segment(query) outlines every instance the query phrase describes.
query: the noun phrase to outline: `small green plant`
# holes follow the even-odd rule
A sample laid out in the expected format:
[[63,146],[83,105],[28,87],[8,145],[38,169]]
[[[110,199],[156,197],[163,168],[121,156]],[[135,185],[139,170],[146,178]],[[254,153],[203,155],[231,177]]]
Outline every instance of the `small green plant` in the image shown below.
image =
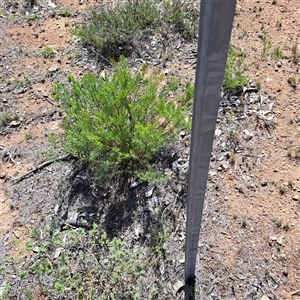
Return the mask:
[[32,20],[32,21],[37,19],[38,15],[37,17],[37,14],[27,14],[26,17],[28,20]]
[[282,220],[278,219],[275,220],[275,225],[280,228],[282,225]]
[[225,88],[231,93],[235,94],[241,91],[243,87],[247,84],[249,79],[248,76],[247,76],[243,74],[242,65],[244,60],[246,56],[245,52],[238,54],[236,50],[230,48],[228,54],[224,78],[224,82],[223,83]]
[[47,46],[45,46],[41,53],[44,58],[47,59],[45,58],[50,58],[50,59],[55,57],[55,53],[54,51],[51,47]]
[[272,44],[267,38],[265,34],[262,38],[263,46],[263,48],[261,52],[261,58],[264,59],[265,59],[265,58],[267,55],[268,50],[272,47]]
[[10,122],[13,120],[17,119],[17,114],[13,113],[4,112],[0,112],[0,126],[5,126]]
[[300,53],[298,49],[298,45],[296,44],[294,45],[293,45],[291,50],[292,52],[292,58],[294,63],[298,63],[298,61],[300,57]]
[[[152,168],[149,161],[157,150],[176,138],[176,130],[181,130],[190,126],[186,119],[187,114],[189,97],[185,96],[186,102],[182,104],[182,98],[168,100],[171,94],[170,85],[159,87],[163,77],[157,74],[147,75],[147,66],[145,65],[133,75],[125,59],[121,58],[120,62],[113,65],[113,73],[110,78],[106,72],[104,76],[98,77],[91,73],[84,76],[81,81],[76,81],[74,77],[69,77],[72,86],[70,90],[59,84],[54,86],[53,93],[55,99],[60,101],[61,107],[66,111],[66,116],[62,124],[65,133],[58,136],[58,140],[67,152],[71,153],[88,162],[98,170],[99,177],[121,173],[133,173],[150,172]],[[51,142],[56,143],[54,135]]]
[[233,153],[231,153],[230,158],[230,164],[233,165],[235,164],[236,160],[235,154]]
[[284,195],[287,191],[287,186],[283,184],[279,185],[279,191],[281,195]]
[[297,81],[295,76],[292,76],[288,78],[288,82],[291,86],[292,87],[295,89],[296,87],[297,89]]
[[15,15],[11,15],[10,17],[9,15],[9,20],[15,20],[16,16]]
[[28,142],[31,138],[32,140],[32,133],[30,132],[26,132],[25,134],[25,138]]
[[282,228],[284,229],[282,230],[288,231],[290,229],[290,225],[287,223],[285,224],[284,224]]
[[232,142],[232,143],[236,145],[237,144],[240,142],[239,133],[240,131],[238,126],[235,127],[230,129],[229,133],[227,137],[228,140]]
[[6,12],[5,11],[4,9],[0,9],[0,15],[2,15]]
[[15,85],[15,87],[19,89],[19,88],[23,88],[27,87],[31,84],[31,80],[29,76],[25,74],[24,75],[23,79],[19,78],[13,78],[9,81]]
[[245,228],[246,228],[247,224],[246,220],[244,218],[242,221],[242,227]]
[[63,17],[71,17],[72,15],[72,14],[71,10],[67,9],[62,9],[59,11],[59,15]]
[[271,58],[277,60],[279,60],[285,58],[285,56],[282,51],[281,51],[279,46],[275,48],[271,54]]

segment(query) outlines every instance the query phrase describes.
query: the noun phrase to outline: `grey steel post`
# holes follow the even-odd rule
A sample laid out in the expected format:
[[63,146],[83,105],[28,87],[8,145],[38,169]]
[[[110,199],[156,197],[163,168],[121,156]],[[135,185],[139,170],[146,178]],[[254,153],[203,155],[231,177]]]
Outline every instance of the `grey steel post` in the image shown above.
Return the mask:
[[194,295],[188,295],[188,292],[195,282],[195,267],[202,216],[205,192],[209,165],[220,98],[220,93],[224,75],[227,55],[236,3],[236,0],[202,0],[200,10],[197,62],[192,125],[190,157],[189,168],[189,182],[187,206],[186,233],[185,256],[185,269],[186,299],[194,299]]

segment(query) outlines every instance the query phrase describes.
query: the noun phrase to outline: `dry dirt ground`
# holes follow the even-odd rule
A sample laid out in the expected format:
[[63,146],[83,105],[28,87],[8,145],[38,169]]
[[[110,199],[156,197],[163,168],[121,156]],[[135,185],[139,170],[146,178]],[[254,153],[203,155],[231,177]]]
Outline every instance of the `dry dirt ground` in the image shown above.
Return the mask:
[[[241,142],[244,146],[243,151],[236,151],[230,165],[225,168],[212,162],[212,172],[209,181],[201,237],[199,242],[198,283],[204,291],[197,292],[199,299],[300,299],[299,293],[291,293],[300,289],[300,159],[300,94],[300,4],[299,0],[255,1],[238,0],[232,34],[231,45],[239,51],[245,51],[247,55],[244,64],[245,73],[261,88],[260,94],[266,95],[273,115],[272,121],[266,124],[253,116],[249,118],[250,139],[241,127],[238,132]],[[62,193],[61,186],[81,185],[79,181],[70,183],[72,168],[69,164],[52,164],[29,176],[20,183],[12,180],[37,167],[52,157],[58,157],[64,154],[49,146],[47,138],[50,133],[58,131],[62,113],[50,95],[53,82],[66,82],[66,74],[72,74],[79,77],[88,69],[97,69],[97,63],[82,60],[82,45],[68,32],[84,10],[93,3],[86,1],[81,5],[72,1],[54,1],[58,8],[69,8],[76,13],[74,17],[51,16],[50,10],[45,9],[36,21],[28,21],[18,9],[9,11],[0,16],[0,49],[1,53],[0,70],[0,113],[6,113],[12,117],[1,124],[0,147],[3,152],[0,168],[0,210],[1,258],[10,253],[18,257],[19,246],[11,239],[22,239],[26,230],[40,224],[52,214]],[[196,42],[185,45],[184,51],[177,51],[168,63],[168,69],[193,81],[195,65],[186,63],[182,58],[189,49],[196,49]],[[184,204],[173,239],[180,244],[179,250],[183,250],[184,222]],[[55,59],[44,59],[40,53],[45,45],[55,49]],[[226,126],[220,122],[214,148],[219,144]],[[285,58],[273,59],[270,55],[279,46]],[[263,56],[263,36],[273,44]],[[117,222],[106,226],[110,230],[121,230],[122,226]],[[179,275],[174,279],[173,286],[183,278],[183,267],[181,263]],[[177,259],[181,261],[183,254],[178,251]],[[183,190],[185,177],[179,184]],[[113,211],[115,206],[111,206],[105,211]],[[216,153],[215,161],[222,160]],[[238,124],[238,120],[233,120],[233,124]],[[26,84],[27,76],[31,82]],[[173,190],[178,188],[174,183]]]

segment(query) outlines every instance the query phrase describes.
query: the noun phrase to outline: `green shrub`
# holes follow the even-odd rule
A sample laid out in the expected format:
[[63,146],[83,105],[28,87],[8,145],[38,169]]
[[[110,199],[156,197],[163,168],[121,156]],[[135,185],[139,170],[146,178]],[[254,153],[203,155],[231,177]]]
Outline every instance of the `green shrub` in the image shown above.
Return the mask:
[[71,10],[67,9],[62,9],[59,11],[59,15],[63,17],[71,17],[72,15],[72,14]]
[[27,14],[26,17],[28,20],[36,20],[38,16],[36,15],[38,14]]
[[277,60],[284,59],[285,57],[285,56],[282,51],[281,51],[279,46],[275,48],[271,54],[271,58],[275,60]]
[[224,81],[223,83],[225,88],[231,93],[237,93],[241,91],[244,86],[248,83],[248,76],[247,76],[243,74],[242,65],[244,60],[246,56],[246,54],[244,51],[240,56],[234,49],[230,48],[228,54],[226,65],[225,75],[224,76]]
[[41,53],[42,55],[45,59],[48,58],[53,58],[55,57],[55,53],[53,49],[51,47],[47,46],[45,46]]
[[107,73],[99,77],[91,73],[87,74],[79,82],[72,77],[68,77],[72,85],[71,89],[59,84],[55,85],[53,90],[54,98],[60,101],[61,107],[67,112],[62,124],[64,134],[56,136],[66,151],[75,155],[97,168],[99,178],[112,174],[132,172],[136,174],[151,169],[148,161],[159,148],[164,146],[175,138],[177,131],[185,128],[190,125],[186,120],[186,111],[189,107],[190,97],[190,87],[185,95],[168,101],[169,97],[173,95],[168,84],[161,87],[161,83],[164,78],[156,74],[149,75],[145,65],[133,75],[126,61],[122,56],[119,64],[113,64],[113,73],[110,77]]
[[132,0],[116,6],[116,7],[108,5],[94,8],[89,11],[87,23],[81,25],[77,25],[71,32],[80,38],[84,44],[89,45],[101,50],[101,54],[106,57],[110,57],[118,58],[121,54],[128,55],[135,47],[135,41],[148,36],[150,32],[160,32],[164,35],[173,32],[179,33],[185,38],[189,39],[195,35],[196,31],[197,18],[199,14],[197,10],[178,0],[172,2],[168,1],[164,1],[162,6],[161,1],[155,0],[146,0],[142,1],[136,0]]

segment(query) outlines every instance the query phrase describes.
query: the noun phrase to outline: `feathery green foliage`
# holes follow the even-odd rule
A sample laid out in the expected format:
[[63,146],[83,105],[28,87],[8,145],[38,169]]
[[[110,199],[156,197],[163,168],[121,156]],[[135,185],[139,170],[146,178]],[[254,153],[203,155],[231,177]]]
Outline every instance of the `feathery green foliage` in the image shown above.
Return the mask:
[[[186,95],[168,101],[173,94],[168,83],[161,88],[161,83],[164,77],[157,74],[147,74],[147,69],[145,65],[133,75],[125,59],[121,58],[120,63],[113,65],[113,73],[111,77],[106,73],[99,77],[91,73],[87,74],[79,82],[74,77],[69,77],[73,88],[69,89],[62,85],[55,85],[53,90],[55,98],[60,101],[61,107],[66,111],[66,116],[62,124],[65,133],[60,136],[61,143],[67,152],[71,153],[88,162],[97,169],[100,177],[121,172],[137,173],[142,171],[149,171],[149,160],[160,147],[164,147],[168,142],[173,141],[176,136],[177,131],[186,128],[190,124],[186,120],[186,110],[190,109],[191,93],[188,87]],[[172,89],[176,87],[171,84]]]
[[242,88],[247,84],[249,77],[243,74],[242,65],[244,60],[246,56],[246,54],[244,51],[240,56],[235,49],[230,48],[229,50],[227,59],[225,72],[224,77],[224,83],[223,81],[224,86],[230,93],[234,94],[239,92],[243,89]]

